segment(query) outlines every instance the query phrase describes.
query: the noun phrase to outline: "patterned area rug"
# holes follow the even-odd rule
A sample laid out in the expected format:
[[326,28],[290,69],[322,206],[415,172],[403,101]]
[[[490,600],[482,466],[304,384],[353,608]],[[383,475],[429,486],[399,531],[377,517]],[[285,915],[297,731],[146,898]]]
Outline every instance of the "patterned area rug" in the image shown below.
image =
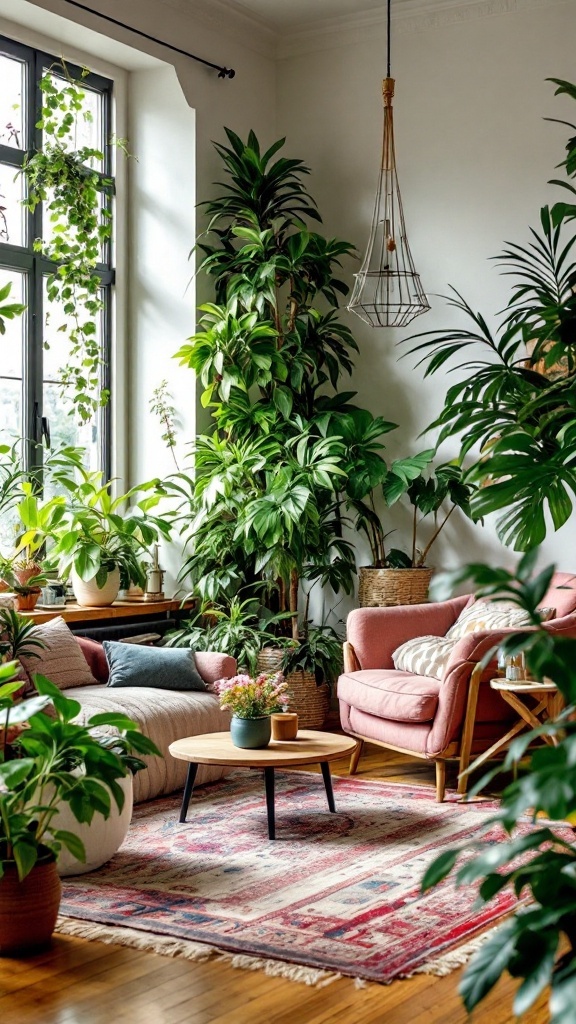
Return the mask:
[[[423,897],[418,887],[425,867],[440,850],[476,835],[494,807],[485,803],[435,803],[432,788],[335,777],[336,814],[328,813],[321,776],[304,772],[277,772],[276,842],[268,841],[262,773],[238,772],[225,780],[196,791],[192,799],[186,824],[178,824],[179,798],[160,799],[137,807],[127,841],[109,864],[94,873],[64,880],[61,931],[198,959],[217,951],[227,951],[235,966],[267,967],[269,972],[316,984],[342,974],[382,983],[423,970],[444,974],[467,959],[458,948],[511,910],[514,897],[503,893],[487,907],[474,908],[474,889],[456,891],[449,881]],[[487,841],[497,842],[502,834],[492,831]]]

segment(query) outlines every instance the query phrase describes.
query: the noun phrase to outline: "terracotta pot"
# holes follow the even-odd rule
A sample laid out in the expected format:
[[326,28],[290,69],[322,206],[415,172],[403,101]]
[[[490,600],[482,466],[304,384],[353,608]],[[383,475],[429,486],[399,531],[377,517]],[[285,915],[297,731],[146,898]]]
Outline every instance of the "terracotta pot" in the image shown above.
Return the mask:
[[40,574],[43,568],[37,563],[32,563],[26,567],[14,568],[14,577],[21,586],[26,586],[31,578]]
[[41,590],[39,587],[34,589],[29,593],[24,595],[16,593],[14,597],[14,606],[16,610],[20,612],[25,611],[32,611],[35,607],[41,594]]
[[84,607],[99,607],[111,605],[117,597],[120,587],[120,573],[117,567],[109,573],[103,588],[98,588],[96,577],[84,582],[73,569],[72,573],[72,584],[77,603]]
[[0,955],[4,956],[35,951],[49,944],[55,927],[61,896],[61,884],[53,855],[41,859],[23,881],[19,881],[15,865],[12,861],[3,862],[4,874],[0,881]]

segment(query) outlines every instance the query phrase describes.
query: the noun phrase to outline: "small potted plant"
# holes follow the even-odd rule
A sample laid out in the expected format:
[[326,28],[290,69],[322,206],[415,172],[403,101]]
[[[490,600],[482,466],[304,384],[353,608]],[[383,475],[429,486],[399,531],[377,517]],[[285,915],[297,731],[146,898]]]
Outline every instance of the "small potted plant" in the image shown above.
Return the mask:
[[[67,805],[77,823],[90,823],[97,812],[108,819],[114,802],[121,810],[125,794],[118,783],[130,772],[145,766],[134,754],[159,754],[155,745],[138,731],[136,724],[122,714],[96,714],[83,726],[72,721],[78,710],[77,702],[66,698],[56,686],[40,675],[34,676],[38,695],[16,704],[12,701],[22,685],[13,679],[18,664],[11,662],[0,667],[0,954],[41,947],[49,941],[56,922],[61,890],[55,859],[64,847],[80,860],[86,859],[84,845],[75,833],[58,827],[57,817],[62,807]],[[100,726],[115,727],[117,735],[99,735],[92,730]],[[48,704],[53,706],[52,718],[43,713]]]
[[[41,589],[47,582],[47,578],[38,564],[34,562],[34,571],[30,574],[30,566],[25,570],[18,571],[13,565],[4,569],[2,578],[8,586],[8,590],[14,594],[14,606],[17,611],[33,611],[41,594]],[[25,582],[20,582],[21,578]]]
[[285,710],[289,701],[286,680],[280,671],[272,674],[262,673],[254,678],[243,673],[216,683],[216,689],[219,696],[221,708],[230,710],[232,714],[231,725],[231,739],[235,746],[247,749],[259,749],[267,746],[271,736],[271,715]]
[[50,564],[56,566],[63,578],[71,577],[76,599],[82,606],[105,606],[113,603],[121,587],[127,590],[132,582],[144,588],[146,580],[141,558],[160,537],[168,538],[172,529],[165,520],[151,513],[163,495],[160,482],[153,480],[132,488],[124,494],[112,497],[113,480],[105,483],[102,472],[86,470],[77,451],[70,449],[61,460],[62,466],[53,471],[53,478],[63,491],[42,505],[35,495],[29,493],[17,508],[25,532],[19,544],[33,545],[35,550],[48,539],[54,542],[49,554]]

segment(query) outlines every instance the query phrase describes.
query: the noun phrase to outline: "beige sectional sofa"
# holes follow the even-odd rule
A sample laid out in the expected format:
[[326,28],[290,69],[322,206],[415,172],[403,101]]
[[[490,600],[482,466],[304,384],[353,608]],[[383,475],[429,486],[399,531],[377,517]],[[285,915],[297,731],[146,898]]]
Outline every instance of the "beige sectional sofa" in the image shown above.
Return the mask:
[[[208,732],[229,730],[230,714],[220,709],[218,698],[211,692],[157,689],[152,687],[107,687],[108,667],[102,646],[93,640],[76,638],[97,683],[89,686],[75,686],[62,692],[82,705],[79,721],[86,720],[95,714],[109,712],[126,714],[138,724],[144,734],[151,738],[164,757],[143,758],[147,767],[134,776],[134,802],[139,803],[183,788],[187,769],[187,763],[172,758],[168,750],[169,745],[177,739]],[[234,676],[237,664],[233,658],[217,653],[199,653],[195,655],[197,669],[208,687],[218,679]],[[231,770],[216,766],[199,766],[197,785],[217,780]]]

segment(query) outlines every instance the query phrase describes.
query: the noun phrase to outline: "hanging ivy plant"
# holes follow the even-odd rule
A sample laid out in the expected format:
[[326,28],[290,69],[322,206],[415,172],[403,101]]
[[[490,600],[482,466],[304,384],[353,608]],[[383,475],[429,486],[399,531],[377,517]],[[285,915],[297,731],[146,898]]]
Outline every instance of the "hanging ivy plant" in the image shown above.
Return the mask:
[[[111,194],[113,183],[96,169],[104,160],[103,152],[89,146],[76,146],[80,123],[92,121],[91,113],[85,106],[85,93],[80,82],[72,79],[64,62],[57,65],[57,74],[50,68],[40,81],[43,98],[41,117],[36,126],[43,131],[43,147],[25,160],[23,171],[29,188],[24,204],[33,211],[40,202],[44,203],[44,223],[51,224],[51,237],[35,240],[34,249],[58,266],[47,276],[47,298],[52,303],[59,303],[65,318],[57,329],[68,336],[69,350],[66,364],[60,371],[62,392],[72,396],[73,410],[82,422],[89,421],[98,407],[108,403],[109,391],[101,388],[102,353],[98,338],[98,318],[104,306],[99,275],[96,270],[103,248],[111,241],[112,215],[105,198]],[[89,73],[85,68],[82,78]]]

